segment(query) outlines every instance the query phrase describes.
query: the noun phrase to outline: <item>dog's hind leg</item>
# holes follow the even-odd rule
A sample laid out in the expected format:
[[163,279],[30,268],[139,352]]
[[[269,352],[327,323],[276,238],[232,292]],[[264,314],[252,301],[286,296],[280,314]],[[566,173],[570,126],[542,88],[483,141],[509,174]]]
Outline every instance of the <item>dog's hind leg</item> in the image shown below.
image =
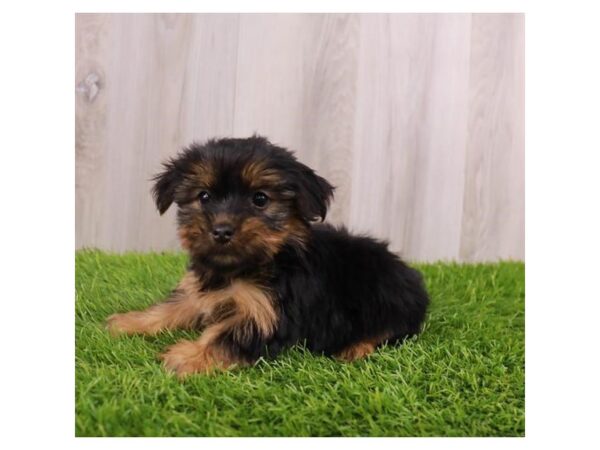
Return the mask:
[[349,362],[366,357],[375,351],[376,347],[387,339],[387,337],[377,337],[363,340],[348,346],[332,356],[337,359],[342,361]]

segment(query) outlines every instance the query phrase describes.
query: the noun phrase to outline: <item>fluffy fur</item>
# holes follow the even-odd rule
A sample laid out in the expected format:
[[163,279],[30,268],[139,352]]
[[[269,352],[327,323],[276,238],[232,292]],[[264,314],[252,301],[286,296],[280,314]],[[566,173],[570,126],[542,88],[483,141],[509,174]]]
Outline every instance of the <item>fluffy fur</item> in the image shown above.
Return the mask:
[[366,356],[384,341],[398,342],[419,332],[426,313],[428,298],[421,276],[388,250],[386,244],[368,237],[351,235],[344,229],[311,222],[324,220],[334,190],[329,182],[301,163],[286,149],[274,145],[262,136],[248,138],[211,140],[203,145],[194,144],[164,165],[164,171],[155,177],[153,193],[159,213],[163,214],[173,203],[177,204],[178,232],[182,245],[191,255],[188,272],[168,299],[143,311],[112,315],[108,320],[110,332],[152,334],[175,328],[202,329],[204,333],[195,341],[183,341],[169,348],[162,356],[165,366],[180,375],[251,364],[260,357],[273,357],[286,348],[302,341],[309,350],[348,361]]

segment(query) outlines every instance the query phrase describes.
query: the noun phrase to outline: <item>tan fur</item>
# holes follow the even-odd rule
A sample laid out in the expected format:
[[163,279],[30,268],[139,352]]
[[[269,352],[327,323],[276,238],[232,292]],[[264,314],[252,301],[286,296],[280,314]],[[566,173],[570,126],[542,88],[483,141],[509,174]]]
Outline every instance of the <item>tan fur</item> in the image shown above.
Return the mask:
[[241,173],[242,177],[251,189],[260,189],[269,186],[276,185],[281,182],[281,176],[276,170],[268,169],[264,162],[260,161],[254,161],[245,166]]
[[384,336],[365,340],[352,345],[344,349],[340,352],[333,356],[337,359],[348,362],[363,358],[373,353],[376,348],[376,346],[388,339],[388,336]]
[[239,239],[243,240],[244,245],[249,247],[258,246],[266,248],[271,256],[277,253],[283,242],[285,235],[283,232],[275,232],[269,229],[267,225],[261,220],[255,217],[252,217],[245,220],[240,227]]
[[[202,219],[199,218],[192,223],[184,225],[178,227],[177,233],[181,244],[183,248],[189,251],[193,251],[198,248],[202,248],[202,245],[206,245],[206,240],[200,237],[207,235],[207,229],[211,226]],[[190,208],[189,204],[186,208]]]
[[218,370],[225,370],[237,366],[245,365],[244,362],[232,358],[224,348],[215,343],[217,333],[210,328],[208,328],[199,340],[193,341],[184,340],[168,348],[166,352],[160,356],[166,368],[176,374],[181,378],[193,373],[208,373]]
[[293,240],[302,245],[305,241],[307,231],[306,226],[296,219],[290,219],[281,231],[272,231],[260,218],[249,218],[242,223],[240,230],[240,234],[244,240],[244,245],[248,246],[252,246],[256,245],[266,249],[271,257],[277,254],[283,245],[289,240]]
[[204,309],[200,300],[201,295],[200,291],[201,287],[196,276],[189,271],[182,279],[173,293],[166,302],[154,305],[143,311],[134,311],[122,314],[114,314],[108,318],[108,329],[113,334],[155,334],[165,329],[182,328],[188,328],[195,324],[202,314]]
[[278,315],[274,308],[273,302],[269,294],[264,288],[242,280],[235,280],[231,286],[231,297],[234,301],[237,308],[236,315],[237,322],[249,321],[253,321],[261,333],[266,337],[270,336],[274,331]]
[[287,233],[286,239],[293,240],[302,247],[305,247],[306,239],[307,239],[308,229],[306,225],[298,219],[294,218],[289,220],[286,224],[284,228]]
[[203,162],[195,164],[193,168],[194,172],[194,181],[196,185],[201,187],[207,189],[214,184],[216,175],[213,167]]
[[[277,318],[277,314],[274,308],[273,303],[269,295],[263,288],[245,280],[234,280],[230,285],[223,289],[202,293],[203,312],[205,323],[217,324],[226,323],[229,328],[241,328],[247,322],[253,322],[259,331],[265,336],[270,336],[274,330]],[[229,302],[233,305],[233,312],[219,322],[215,323],[215,316],[219,317],[220,307]]]
[[214,183],[216,178],[216,175],[213,168],[209,163],[203,162],[197,162],[190,167],[191,173],[186,175],[181,181],[177,187],[175,192],[174,199],[177,204],[184,204],[187,208],[200,209],[199,203],[194,201],[202,190],[209,190]]
[[231,322],[233,326],[248,321],[254,322],[261,333],[266,337],[273,333],[277,317],[270,295],[263,288],[245,280],[235,280],[228,286],[220,290],[201,292],[201,285],[194,272],[188,272],[181,281],[172,295],[166,302],[154,305],[145,310],[113,315],[108,320],[109,330],[115,334],[123,333],[128,334],[154,334],[164,329],[187,328],[195,324],[201,316],[204,323],[214,323],[213,313],[218,311],[219,307],[228,302],[233,304],[235,321]]
[[178,228],[177,232],[182,248],[189,250],[191,249],[200,232],[198,228],[187,226],[183,226]]
[[207,372],[217,368],[223,369],[244,363],[233,358],[222,348],[216,342],[223,333],[232,331],[235,338],[241,341],[248,338],[254,328],[265,337],[271,336],[274,331],[278,316],[269,293],[263,287],[246,280],[235,280],[225,288],[202,293],[200,281],[193,272],[188,272],[181,281],[171,297],[165,302],[151,307],[146,310],[113,315],[108,320],[109,331],[114,334],[155,334],[165,329],[188,328],[200,323],[207,327],[197,341],[183,341],[169,348],[163,357],[166,367],[180,375],[195,372]]
[[277,317],[272,301],[264,289],[249,282],[241,280],[236,280],[227,288],[205,294],[203,300],[206,306],[207,327],[200,338],[195,341],[184,341],[170,347],[161,357],[166,367],[181,377],[193,373],[200,372],[207,373],[217,369],[221,370],[246,364],[245,362],[232,357],[217,341],[222,334],[231,330],[236,339],[243,341],[253,329],[249,326],[251,321],[263,336],[268,337],[273,333]]

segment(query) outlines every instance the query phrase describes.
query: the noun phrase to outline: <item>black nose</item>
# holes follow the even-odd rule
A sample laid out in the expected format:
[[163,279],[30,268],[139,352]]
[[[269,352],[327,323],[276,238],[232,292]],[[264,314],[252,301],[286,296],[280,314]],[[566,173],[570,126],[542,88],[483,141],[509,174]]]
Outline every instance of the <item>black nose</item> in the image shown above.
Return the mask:
[[219,224],[214,226],[211,234],[216,241],[222,244],[226,243],[230,241],[234,233],[234,230],[231,224]]

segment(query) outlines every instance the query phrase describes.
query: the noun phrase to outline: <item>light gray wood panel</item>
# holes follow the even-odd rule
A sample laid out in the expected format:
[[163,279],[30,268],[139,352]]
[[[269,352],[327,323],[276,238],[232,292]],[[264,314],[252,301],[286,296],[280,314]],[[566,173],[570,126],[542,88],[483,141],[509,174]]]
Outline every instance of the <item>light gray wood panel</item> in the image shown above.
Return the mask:
[[310,18],[312,28],[305,51],[303,98],[302,139],[300,156],[304,162],[315,169],[335,186],[334,200],[327,217],[328,222],[335,224],[348,224],[350,217],[351,181],[352,172],[355,108],[358,71],[358,58],[360,23],[360,16],[349,14],[315,15]]
[[478,14],[473,16],[472,25],[469,102],[469,113],[466,176],[464,192],[464,207],[460,259],[471,261],[481,261],[501,258],[524,259],[524,16],[508,14]]
[[524,257],[523,15],[417,14],[112,14],[80,15],[76,17],[76,245],[121,251],[176,249],[174,210],[159,218],[150,196],[150,177],[160,170],[160,163],[192,141],[217,136],[247,136],[255,132],[296,151],[299,158],[338,186],[328,221],[390,241],[392,248],[412,260],[489,260]]
[[254,133],[265,135],[276,143],[298,149],[302,142],[302,90],[304,75],[303,66],[304,46],[306,35],[309,30],[305,15],[273,14],[251,14],[240,16],[236,83],[234,87],[235,91],[234,134],[238,136],[248,136]]
[[373,232],[378,236],[389,240],[393,248],[408,258],[432,260],[458,258],[464,179],[470,37],[470,15],[419,15],[369,15],[362,20],[360,72],[355,130],[355,162],[353,175],[351,221],[352,229],[363,232]]
[[180,115],[182,131],[179,143],[185,145],[194,140],[202,141],[217,136],[230,136],[234,133],[235,83],[237,72],[239,15],[235,14],[193,14],[192,33],[190,40],[184,87],[181,98],[181,109],[185,112]]
[[178,145],[178,113],[183,87],[189,40],[187,36],[191,33],[191,16],[181,15],[150,15],[120,14],[111,16],[113,30],[110,41],[112,51],[110,69],[111,76],[106,87],[109,108],[107,153],[109,162],[107,170],[111,178],[106,180],[107,188],[107,201],[111,206],[111,222],[106,224],[108,242],[103,244],[115,250],[154,248],[153,238],[157,235],[169,236],[167,242],[176,243],[167,221],[158,220],[149,193],[149,179],[156,161],[167,154],[166,149]]
[[109,16],[96,14],[79,14],[76,21],[76,64],[75,69],[76,91],[75,116],[76,136],[76,165],[75,169],[76,185],[75,189],[76,203],[76,247],[98,244],[101,226],[100,221],[108,215],[104,208],[106,150],[106,114],[107,104],[106,97],[103,93],[106,82],[106,68],[108,53],[107,42],[109,34]]

